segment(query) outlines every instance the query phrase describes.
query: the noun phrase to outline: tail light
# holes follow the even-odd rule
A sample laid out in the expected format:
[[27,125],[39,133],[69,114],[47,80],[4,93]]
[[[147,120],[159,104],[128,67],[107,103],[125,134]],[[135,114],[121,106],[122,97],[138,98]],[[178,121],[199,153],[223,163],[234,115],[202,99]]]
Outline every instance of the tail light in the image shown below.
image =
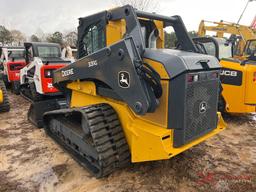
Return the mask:
[[218,79],[219,75],[219,72],[215,71],[213,72],[208,73],[204,73],[188,74],[187,77],[187,82],[191,82],[189,83],[195,82],[209,80],[213,80]]
[[253,82],[256,82],[256,72],[254,72],[253,75]]
[[199,75],[197,74],[189,74],[187,77],[187,81],[190,82],[197,82],[199,79]]
[[53,70],[51,69],[46,69],[45,71],[44,69],[44,74],[45,78],[52,78],[53,76]]

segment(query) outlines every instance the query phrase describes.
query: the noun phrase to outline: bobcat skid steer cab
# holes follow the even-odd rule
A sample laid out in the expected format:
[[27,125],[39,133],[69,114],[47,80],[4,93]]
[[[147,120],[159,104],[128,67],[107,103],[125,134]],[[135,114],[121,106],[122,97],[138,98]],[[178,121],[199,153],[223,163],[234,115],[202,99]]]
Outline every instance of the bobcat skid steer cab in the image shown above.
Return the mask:
[[8,112],[10,109],[10,105],[8,97],[7,92],[4,81],[3,80],[3,76],[4,75],[0,74],[0,112]]
[[[96,177],[102,177],[107,175],[119,168],[126,166],[130,163],[168,159],[217,134],[225,128],[225,124],[217,110],[219,90],[219,74],[220,66],[216,58],[208,55],[193,53],[197,51],[193,42],[189,37],[183,22],[179,16],[168,17],[135,10],[128,5],[79,19],[80,23],[78,30],[78,61],[54,72],[54,86],[66,93],[68,108],[51,111],[44,114],[43,120],[45,132],[68,151]],[[180,50],[164,49],[164,31],[165,27],[173,27],[180,45]]]
[[7,86],[10,85],[11,89],[15,94],[19,94],[20,74],[20,69],[22,69],[26,64],[24,58],[24,47],[1,47],[0,50],[1,61],[1,65],[3,72],[3,78]]
[[61,52],[59,44],[49,43],[28,42],[24,44],[25,50],[25,54],[26,66],[21,70],[20,75],[20,81],[21,93],[27,98],[33,101],[36,101],[48,98],[49,97],[61,95],[61,94],[57,88],[53,87],[52,83],[52,79],[53,71],[57,69],[61,68],[70,63],[70,61],[66,61],[61,58]]
[[223,89],[219,104],[220,111],[231,113],[249,113],[256,112],[256,58],[256,41],[248,41],[250,42],[246,47],[247,52],[251,55],[245,60],[241,60],[233,58],[232,51],[232,47],[224,38],[204,37],[200,37],[193,39],[197,46],[201,48],[202,52],[217,57],[220,61],[220,63],[223,67],[220,74]]

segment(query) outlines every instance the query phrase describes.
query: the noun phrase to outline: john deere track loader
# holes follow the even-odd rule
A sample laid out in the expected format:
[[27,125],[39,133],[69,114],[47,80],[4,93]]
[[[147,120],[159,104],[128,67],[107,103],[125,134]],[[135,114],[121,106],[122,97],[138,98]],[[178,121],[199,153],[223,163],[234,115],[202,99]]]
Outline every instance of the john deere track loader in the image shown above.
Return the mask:
[[[118,168],[126,166],[130,163],[168,159],[217,134],[226,127],[217,109],[219,90],[219,79],[220,65],[215,57],[193,53],[197,51],[180,17],[176,16],[170,17],[138,11],[128,5],[79,19],[80,23],[78,30],[78,60],[70,65],[55,71],[53,80],[54,86],[65,93],[69,107],[68,108],[51,111],[44,114],[44,127],[48,135],[61,145],[95,176],[100,177],[106,176]],[[164,27],[173,27],[179,42],[181,50],[164,49]]]
[[0,73],[0,112],[8,112],[10,110],[10,106],[8,97],[7,92],[4,81],[3,80],[3,75],[4,74]]

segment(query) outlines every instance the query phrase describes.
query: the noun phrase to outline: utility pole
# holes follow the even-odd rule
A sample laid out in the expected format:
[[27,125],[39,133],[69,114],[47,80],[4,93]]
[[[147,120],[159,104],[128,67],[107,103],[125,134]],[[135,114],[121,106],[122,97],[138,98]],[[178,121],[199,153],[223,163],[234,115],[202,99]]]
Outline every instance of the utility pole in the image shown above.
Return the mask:
[[256,0],[248,0],[244,9],[237,23],[238,25],[240,21],[241,20],[244,13],[247,8],[249,3],[255,1],[256,1]]

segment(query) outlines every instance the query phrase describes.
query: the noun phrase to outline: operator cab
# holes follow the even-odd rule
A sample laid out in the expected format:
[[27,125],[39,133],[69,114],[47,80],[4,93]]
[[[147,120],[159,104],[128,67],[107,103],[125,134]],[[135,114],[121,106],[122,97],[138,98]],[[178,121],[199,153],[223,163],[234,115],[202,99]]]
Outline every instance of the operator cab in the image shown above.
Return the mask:
[[157,40],[159,37],[159,32],[155,23],[151,20],[139,19],[139,20],[141,26],[141,30],[143,38],[145,45],[146,48],[157,48]]
[[179,44],[179,50],[187,51],[192,52],[197,52],[197,51],[191,39],[188,35],[187,31],[182,20],[179,16],[168,17],[160,15],[153,13],[146,13],[136,10],[135,13],[135,18],[129,18],[131,23],[127,24],[124,20],[112,19],[106,18],[107,12],[104,11],[94,15],[87,17],[79,18],[80,23],[78,29],[78,59],[91,54],[107,46],[117,42],[121,39],[126,37],[130,33],[134,40],[136,45],[140,51],[145,48],[152,49],[165,49],[165,40],[164,38],[166,29],[168,32],[171,27],[175,33],[175,39]]
[[18,47],[0,47],[0,53],[1,59],[1,63],[4,62],[11,61],[24,60],[23,54],[24,50],[24,47],[20,47],[22,46]]
[[233,56],[233,49],[232,44],[227,41],[227,40],[223,38],[205,37],[196,37],[198,38],[193,38],[193,40],[196,45],[198,49],[201,53],[214,56],[219,60],[223,59],[224,58],[232,58]]
[[247,55],[249,60],[256,61],[256,39],[252,39],[254,40],[248,40],[246,45],[245,48],[244,52],[246,56]]
[[59,62],[61,61],[61,62],[65,61],[61,58],[61,50],[60,45],[53,43],[48,43],[30,42],[26,42],[28,43],[24,43],[25,49],[25,59],[27,64],[34,60],[35,57],[41,58],[42,62],[45,64],[47,64]]
[[[196,45],[196,46],[201,53],[210,55],[214,56],[220,60],[225,58],[226,59],[232,59],[234,56],[234,44],[229,40],[223,39],[225,38],[210,37],[206,36],[208,37],[201,37],[193,38],[193,40]],[[256,39],[252,40],[248,40],[246,45],[245,48],[244,52],[247,58],[248,59],[241,62],[241,60],[239,63],[243,64],[249,61],[256,61]]]

